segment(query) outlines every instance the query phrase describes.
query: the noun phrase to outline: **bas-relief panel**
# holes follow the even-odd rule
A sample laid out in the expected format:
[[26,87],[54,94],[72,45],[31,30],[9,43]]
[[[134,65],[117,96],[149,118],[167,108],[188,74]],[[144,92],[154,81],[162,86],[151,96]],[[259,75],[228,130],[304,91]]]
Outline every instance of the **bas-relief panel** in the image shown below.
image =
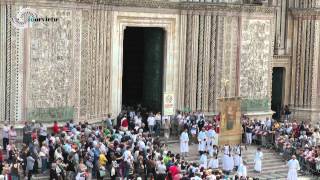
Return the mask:
[[238,30],[238,17],[225,17],[224,20],[224,34],[223,55],[221,67],[222,69],[221,79],[217,79],[217,81],[221,81],[228,80],[229,82],[228,86],[227,87],[227,94],[225,95],[224,85],[221,86],[221,90],[220,95],[223,96],[228,96],[232,97],[235,96],[235,89],[237,80],[236,79],[236,64],[237,60]]
[[37,12],[42,16],[53,17],[57,17],[60,19],[56,22],[50,22],[46,24],[42,24],[32,27],[30,31],[31,35],[29,75],[28,89],[29,99],[28,108],[44,108],[55,107],[74,106],[73,97],[74,93],[72,92],[74,83],[74,67],[76,59],[75,60],[73,48],[75,44],[80,43],[73,40],[74,36],[72,28],[72,24],[75,19],[74,19],[72,10],[37,9]]
[[271,20],[259,20],[247,19],[242,22],[243,25],[242,30],[241,41],[240,80],[240,96],[253,99],[261,99],[269,97],[269,85],[267,84],[271,83],[269,78],[271,55],[271,33]]

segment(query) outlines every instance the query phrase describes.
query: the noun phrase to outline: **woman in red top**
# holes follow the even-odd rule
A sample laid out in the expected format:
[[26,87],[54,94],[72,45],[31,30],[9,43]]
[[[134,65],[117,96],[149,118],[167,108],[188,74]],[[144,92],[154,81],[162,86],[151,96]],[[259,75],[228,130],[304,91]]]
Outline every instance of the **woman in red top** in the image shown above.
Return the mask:
[[54,134],[58,134],[60,130],[58,125],[57,121],[54,121],[53,130]]

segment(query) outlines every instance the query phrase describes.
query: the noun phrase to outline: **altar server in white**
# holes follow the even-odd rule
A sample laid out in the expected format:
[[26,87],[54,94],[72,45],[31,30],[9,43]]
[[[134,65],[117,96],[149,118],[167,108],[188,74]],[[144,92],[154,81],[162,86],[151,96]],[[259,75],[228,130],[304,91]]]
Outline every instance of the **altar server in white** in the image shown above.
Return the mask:
[[207,169],[208,162],[207,157],[207,152],[203,152],[201,156],[200,155],[199,166],[200,168],[204,167],[202,168]]
[[233,158],[231,154],[231,150],[230,146],[225,145],[224,150],[223,160],[222,165],[224,167],[222,167],[225,174],[229,175],[232,170],[233,170],[234,166],[234,162]]
[[198,144],[199,142],[198,150],[200,154],[205,151],[206,151],[206,145],[207,141],[206,143],[207,138],[206,133],[204,128],[202,128],[198,135]]
[[298,175],[297,171],[300,170],[300,166],[298,160],[296,160],[296,156],[294,154],[291,159],[292,160],[289,160],[287,165],[289,169],[288,171],[288,175],[287,180],[298,180]]
[[211,157],[208,164],[208,168],[214,169],[218,169],[219,167],[219,160],[217,154],[215,157],[211,156]]
[[241,153],[241,146],[239,145],[237,145],[234,150],[234,163],[235,169],[236,171],[242,162],[243,161]]
[[215,135],[216,133],[213,126],[212,127],[211,129],[207,131],[207,139],[208,137],[207,144],[207,149],[211,157],[213,154],[213,145],[215,145]]
[[255,163],[254,170],[257,172],[261,173],[262,169],[262,165],[263,153],[262,153],[260,148],[257,148],[257,152],[256,152],[254,161]]
[[181,134],[180,137],[180,151],[182,156],[184,157],[188,155],[189,149],[189,141],[188,132],[186,128]]
[[247,176],[247,169],[244,163],[240,163],[239,168],[238,166],[237,174],[239,178],[243,177],[241,178],[246,178]]

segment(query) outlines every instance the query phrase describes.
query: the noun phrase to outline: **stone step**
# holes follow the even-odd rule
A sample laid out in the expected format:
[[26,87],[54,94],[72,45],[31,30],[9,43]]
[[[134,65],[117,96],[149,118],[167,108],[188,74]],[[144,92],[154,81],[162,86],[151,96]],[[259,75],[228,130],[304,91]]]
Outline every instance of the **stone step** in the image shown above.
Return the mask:
[[[266,167],[262,166],[262,171],[265,172],[276,172],[274,171],[279,172],[286,172],[288,171],[286,166],[274,166]],[[248,172],[254,172],[254,166],[249,166]]]
[[[282,161],[271,159],[267,159],[269,160],[262,160],[262,164],[264,165],[271,164],[278,164],[282,165],[286,164]],[[250,159],[249,160],[247,159],[242,159],[248,164],[254,164],[254,160]]]
[[[262,165],[265,166],[275,166],[282,165],[286,165],[284,162],[280,161],[274,161],[270,160],[266,161],[267,160],[262,160]],[[254,165],[255,164],[254,161],[247,161],[245,162],[249,165]]]

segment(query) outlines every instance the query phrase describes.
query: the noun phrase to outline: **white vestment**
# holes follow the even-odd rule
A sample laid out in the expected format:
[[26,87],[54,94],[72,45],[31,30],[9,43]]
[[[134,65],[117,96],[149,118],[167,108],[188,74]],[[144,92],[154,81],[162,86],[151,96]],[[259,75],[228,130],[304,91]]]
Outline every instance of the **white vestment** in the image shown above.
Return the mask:
[[182,133],[180,137],[180,151],[181,153],[185,153],[189,152],[189,146],[188,144],[189,140],[188,133],[186,132],[182,132]]
[[207,169],[207,163],[208,165],[207,159],[207,155],[206,154],[202,154],[200,158],[199,165],[200,168],[204,167],[202,168]]
[[246,166],[241,163],[239,167],[238,166],[237,174],[239,177],[243,176],[241,177],[246,177],[247,175],[247,170]]
[[223,161],[222,166],[223,164],[223,170],[226,171],[232,171],[234,167],[234,164],[233,157],[228,155],[224,155],[223,157]]
[[260,152],[256,152],[254,161],[255,163],[254,170],[260,172],[262,171],[262,162],[263,154],[260,150]]
[[290,160],[289,161],[287,165],[289,167],[287,180],[298,180],[298,176],[297,172],[300,168],[300,166],[298,160],[294,159],[294,160],[292,159]]
[[243,161],[242,158],[242,156],[239,156],[237,153],[235,156],[234,154],[234,166],[238,166],[238,168]]
[[212,129],[210,129],[207,133],[208,141],[207,139],[207,144],[208,150],[212,149],[213,145],[217,145],[215,143],[215,136],[216,132]]
[[220,134],[216,133],[215,134],[214,144],[217,145],[219,144],[219,135]]
[[213,158],[211,158],[208,164],[208,168],[215,169],[219,168],[219,161],[217,157],[217,159]]
[[206,149],[206,137],[207,139],[206,134],[206,132],[204,131],[200,131],[198,135],[198,143],[199,141],[198,151],[205,151]]

